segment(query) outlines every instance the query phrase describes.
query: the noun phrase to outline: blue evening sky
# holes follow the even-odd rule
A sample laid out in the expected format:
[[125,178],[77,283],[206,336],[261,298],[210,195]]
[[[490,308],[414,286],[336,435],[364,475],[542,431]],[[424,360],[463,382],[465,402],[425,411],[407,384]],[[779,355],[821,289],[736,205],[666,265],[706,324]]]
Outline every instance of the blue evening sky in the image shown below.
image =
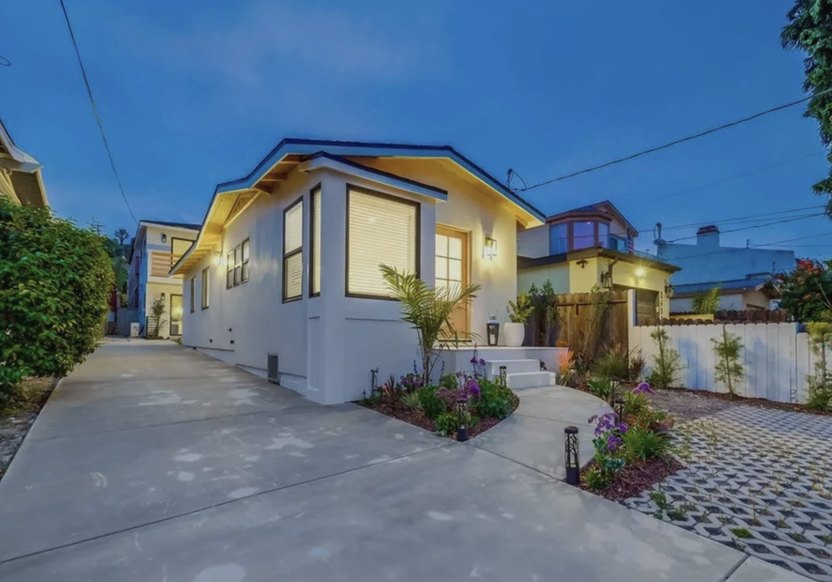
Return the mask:
[[[781,50],[779,36],[791,0],[516,2],[421,0],[417,2],[301,2],[213,0],[118,2],[99,0],[66,0],[127,194],[138,217],[201,222],[215,183],[245,175],[283,136],[450,144],[502,180],[509,166],[531,183],[592,165],[803,96],[801,55]],[[527,197],[548,214],[602,199],[611,199],[642,232],[636,248],[651,248],[652,224],[716,223],[734,217],[821,205],[809,187],[828,170],[813,120],[803,118],[801,106],[648,157],[530,192]],[[19,146],[42,161],[53,209],[86,225],[94,218],[110,233],[119,226],[134,229],[118,192],[96,128],[57,0],[6,0],[0,20],[0,52],[13,66],[0,68],[0,114]],[[832,221],[821,217],[724,234],[723,241],[742,246],[820,234],[789,243],[802,255],[832,255]],[[666,230],[665,238],[690,236],[696,228]],[[753,174],[715,186],[709,184],[748,172]],[[723,223],[723,231],[748,223]]]

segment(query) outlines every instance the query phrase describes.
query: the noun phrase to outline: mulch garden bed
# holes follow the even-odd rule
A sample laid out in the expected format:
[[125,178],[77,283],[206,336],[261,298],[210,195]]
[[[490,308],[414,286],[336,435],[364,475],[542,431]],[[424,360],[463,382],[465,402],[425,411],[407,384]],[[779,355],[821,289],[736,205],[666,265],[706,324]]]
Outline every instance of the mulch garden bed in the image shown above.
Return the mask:
[[57,384],[57,380],[53,378],[32,378],[22,381],[22,399],[14,406],[0,411],[0,479],[1,479],[20,445],[36,418]]
[[590,489],[585,482],[586,471],[593,465],[594,461],[590,462],[582,471],[582,476],[580,484],[580,488],[614,501],[618,501],[633,497],[648,489],[684,468],[683,464],[671,456],[665,458],[656,458],[636,464],[628,464],[616,473],[611,484],[606,490],[600,491]]
[[655,394],[648,396],[655,407],[666,411],[672,415],[681,419],[690,420],[709,415],[739,404],[756,407],[828,416],[832,415],[832,411],[819,411],[810,409],[801,404],[775,402],[758,398],[750,398],[728,394],[682,388],[670,388],[666,389],[656,389]]
[[[399,400],[388,401],[380,399],[373,401],[357,401],[358,404],[386,415],[393,417],[431,432],[435,432],[435,422],[428,418],[420,411],[406,406]],[[485,432],[498,424],[505,419],[493,418],[482,419],[475,425],[468,427],[469,437],[474,437]],[[512,414],[519,404],[519,398],[512,393]],[[455,434],[446,438],[456,440]]]

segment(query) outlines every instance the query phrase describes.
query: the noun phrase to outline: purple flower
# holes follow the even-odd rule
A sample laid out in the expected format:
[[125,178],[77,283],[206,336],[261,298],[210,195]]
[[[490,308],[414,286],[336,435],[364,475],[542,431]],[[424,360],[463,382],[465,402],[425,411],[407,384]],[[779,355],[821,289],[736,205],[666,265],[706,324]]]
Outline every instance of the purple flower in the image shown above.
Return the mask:
[[478,362],[476,356],[474,356],[470,359],[470,363],[476,365]]
[[479,363],[480,366],[484,366],[486,365],[486,361],[482,358],[480,358],[478,363]]
[[480,396],[481,390],[479,385],[475,378],[470,378],[466,381],[465,388],[466,392],[471,395],[478,398]]
[[632,393],[637,394],[653,394],[654,392],[649,383],[645,382],[641,382],[634,389],[633,387]]
[[616,435],[610,434],[607,438],[606,444],[608,451],[616,451],[623,443],[622,439]]

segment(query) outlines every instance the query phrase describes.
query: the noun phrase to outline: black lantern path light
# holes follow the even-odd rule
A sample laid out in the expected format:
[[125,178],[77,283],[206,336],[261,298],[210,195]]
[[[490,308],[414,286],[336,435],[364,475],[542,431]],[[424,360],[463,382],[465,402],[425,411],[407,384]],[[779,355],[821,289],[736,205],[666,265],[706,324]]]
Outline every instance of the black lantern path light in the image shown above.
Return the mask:
[[616,422],[622,422],[624,418],[625,400],[619,397],[614,400],[614,410],[616,417]]
[[507,387],[507,366],[503,365],[499,367],[499,382],[502,387]]
[[467,423],[467,411],[468,399],[464,397],[457,398],[457,413],[458,417],[457,434],[457,441],[462,442],[466,442],[469,438]]
[[499,338],[499,324],[496,319],[496,316],[491,316],[491,317],[486,324],[487,332],[487,342],[488,346],[497,346]]
[[564,429],[565,437],[565,457],[566,483],[572,485],[578,485],[580,481],[579,448],[578,437],[578,428],[574,426],[569,426]]

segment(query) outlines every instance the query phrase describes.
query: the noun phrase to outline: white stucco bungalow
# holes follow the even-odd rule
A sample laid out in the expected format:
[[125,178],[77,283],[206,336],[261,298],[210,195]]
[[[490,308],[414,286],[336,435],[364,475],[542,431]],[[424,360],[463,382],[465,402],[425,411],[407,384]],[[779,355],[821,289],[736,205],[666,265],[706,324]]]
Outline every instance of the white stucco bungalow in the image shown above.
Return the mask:
[[[184,344],[264,376],[268,376],[320,403],[337,403],[360,398],[370,385],[372,369],[378,369],[378,380],[412,370],[417,354],[414,330],[401,320],[399,303],[391,301],[378,267],[382,263],[418,273],[429,285],[451,285],[457,282],[479,282],[483,287],[469,309],[456,320],[457,327],[485,339],[489,315],[506,322],[506,303],[517,295],[516,244],[518,229],[542,224],[543,216],[539,211],[451,147],[287,139],[279,143],[246,177],[217,186],[195,242],[170,271],[184,275]],[[554,359],[554,353],[540,354],[545,348],[480,348],[480,356],[494,361],[511,358],[515,363],[509,372],[529,374],[525,382],[547,384],[550,378],[539,372],[538,359]],[[467,365],[471,344],[445,360],[450,369]]]

